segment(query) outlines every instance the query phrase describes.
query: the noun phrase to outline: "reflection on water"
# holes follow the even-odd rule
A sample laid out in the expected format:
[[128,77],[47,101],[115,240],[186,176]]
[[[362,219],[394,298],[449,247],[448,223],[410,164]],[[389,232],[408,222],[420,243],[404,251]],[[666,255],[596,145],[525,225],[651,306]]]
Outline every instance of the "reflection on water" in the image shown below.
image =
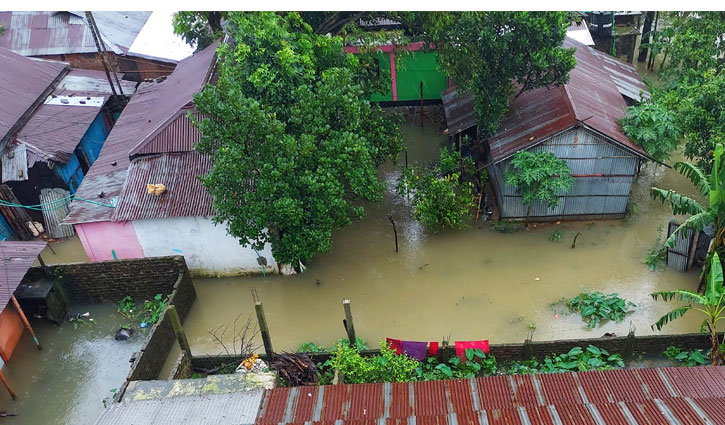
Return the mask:
[[2,418],[2,424],[38,424],[79,425],[92,424],[103,410],[103,398],[111,396],[110,390],[119,387],[124,381],[129,371],[131,354],[139,349],[145,338],[145,332],[138,333],[128,341],[115,341],[113,337],[116,330],[120,325],[125,325],[127,321],[117,314],[111,305],[74,306],[70,312],[90,312],[93,322],[84,322],[75,329],[72,323],[66,322],[59,327],[45,321],[31,322],[43,347],[42,351],[37,350],[29,334],[25,332],[11,360],[3,367],[3,371],[18,395],[17,401],[13,401],[4,387],[0,387],[0,410],[19,414],[15,417]]
[[[650,325],[672,306],[652,301],[648,294],[657,289],[696,288],[697,272],[681,273],[668,269],[652,272],[642,262],[645,252],[655,244],[659,225],[664,225],[672,217],[667,207],[649,199],[650,185],[676,189],[695,196],[690,183],[669,168],[646,166],[632,190],[636,214],[622,221],[572,222],[544,225],[514,234],[500,234],[483,222],[462,230],[448,230],[429,235],[413,218],[409,206],[393,191],[398,172],[391,163],[380,171],[389,188],[381,203],[367,207],[367,217],[334,233],[332,253],[318,255],[304,274],[289,277],[277,276],[195,280],[198,297],[184,326],[195,354],[220,353],[221,347],[213,342],[208,330],[233,321],[238,315],[254,314],[250,289],[255,286],[263,301],[276,351],[293,350],[302,342],[311,341],[325,345],[344,337],[342,298],[351,297],[357,334],[375,345],[379,338],[390,337],[420,340],[439,340],[450,335],[452,340],[487,338],[495,343],[523,341],[531,323],[536,325],[536,340],[598,336],[608,332],[625,335],[632,321],[638,334],[651,334]],[[571,298],[584,288],[594,291],[615,292],[637,304],[637,310],[621,323],[609,323],[590,331],[578,317],[566,314],[556,316],[549,304],[565,297]],[[431,130],[410,125],[405,129],[410,163],[436,158],[443,138]],[[666,333],[695,332],[700,328],[695,315],[668,324]],[[400,253],[395,253],[393,233],[387,214],[392,214],[398,226]],[[547,238],[556,229],[563,235],[562,242],[552,242]],[[575,232],[582,232],[575,250],[570,247]]]

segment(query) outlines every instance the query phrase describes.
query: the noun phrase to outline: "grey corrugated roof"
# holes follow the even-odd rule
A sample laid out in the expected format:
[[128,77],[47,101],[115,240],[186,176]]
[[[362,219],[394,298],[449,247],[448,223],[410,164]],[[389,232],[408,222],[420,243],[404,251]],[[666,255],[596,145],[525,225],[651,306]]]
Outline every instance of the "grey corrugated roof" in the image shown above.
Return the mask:
[[250,425],[254,423],[262,398],[263,390],[244,391],[231,393],[183,396],[177,396],[166,398],[114,403],[96,420],[95,425],[188,425]]
[[[74,236],[74,230],[72,225],[62,224],[62,221],[68,213],[70,201],[66,198],[71,196],[69,191],[61,188],[43,188],[40,192],[40,203],[46,205],[50,205],[50,207],[43,209],[44,222],[48,233],[51,238],[68,238]],[[65,201],[59,201],[65,197]]]
[[30,267],[47,244],[47,241],[0,241],[0,311],[4,310],[9,301],[11,296],[22,280]]

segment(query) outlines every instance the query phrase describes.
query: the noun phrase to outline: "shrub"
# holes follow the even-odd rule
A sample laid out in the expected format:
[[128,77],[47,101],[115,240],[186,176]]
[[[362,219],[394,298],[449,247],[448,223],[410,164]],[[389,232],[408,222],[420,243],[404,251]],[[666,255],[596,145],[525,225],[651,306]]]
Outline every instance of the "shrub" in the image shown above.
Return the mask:
[[567,306],[571,312],[580,312],[583,319],[587,321],[589,328],[594,328],[600,324],[601,320],[613,320],[616,322],[621,322],[627,313],[631,312],[630,307],[636,307],[636,305],[619,297],[617,293],[613,293],[606,295],[600,292],[594,292],[592,293],[581,293],[567,302]]
[[533,359],[521,362],[514,362],[509,369],[509,374],[549,373],[596,370],[610,370],[618,367],[621,368],[625,366],[622,357],[618,354],[610,354],[605,350],[592,345],[589,345],[585,351],[580,347],[574,347],[568,353],[564,354],[553,355],[545,357],[543,362]]
[[427,381],[445,379],[466,379],[486,375],[491,375],[496,373],[497,369],[497,363],[494,356],[485,354],[481,349],[466,349],[466,355],[467,361],[462,363],[458,357],[451,358],[448,363],[440,363],[437,358],[431,357],[421,363],[416,370],[418,380]]
[[689,351],[683,350],[674,346],[670,346],[664,351],[664,355],[669,359],[683,363],[687,366],[697,366],[709,364],[711,362],[704,350],[700,349]]
[[298,353],[315,353],[324,352],[326,347],[318,345],[313,342],[305,342],[300,345],[297,350]]
[[343,374],[346,383],[404,382],[413,381],[416,376],[415,372],[420,363],[404,354],[398,354],[389,347],[384,341],[380,341],[380,355],[365,357],[361,356],[358,350],[343,344],[338,344],[330,359],[330,366]]

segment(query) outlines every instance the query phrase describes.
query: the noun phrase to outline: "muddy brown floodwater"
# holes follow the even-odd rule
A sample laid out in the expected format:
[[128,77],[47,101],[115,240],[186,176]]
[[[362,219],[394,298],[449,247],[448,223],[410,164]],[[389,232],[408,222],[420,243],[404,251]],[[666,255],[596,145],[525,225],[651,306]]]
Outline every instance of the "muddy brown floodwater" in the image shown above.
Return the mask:
[[[198,298],[184,325],[195,354],[215,354],[223,351],[207,331],[229,323],[226,339],[231,340],[231,324],[239,314],[245,318],[254,312],[250,289],[254,286],[262,297],[275,350],[295,350],[301,343],[311,341],[329,347],[332,342],[344,337],[342,298],[351,297],[356,333],[375,347],[379,338],[391,337],[416,340],[462,340],[488,338],[492,343],[519,342],[525,338],[530,325],[536,325],[535,340],[602,336],[606,332],[626,335],[632,323],[638,335],[654,333],[649,326],[672,306],[649,298],[652,291],[681,288],[696,289],[698,272],[681,273],[666,268],[653,272],[642,262],[647,250],[655,245],[659,231],[673,217],[667,207],[650,199],[648,192],[651,185],[679,190],[694,196],[694,188],[676,172],[662,166],[645,166],[633,189],[634,214],[622,221],[564,222],[510,234],[497,233],[484,221],[465,229],[429,234],[413,218],[409,206],[393,191],[399,169],[389,163],[380,171],[388,187],[383,201],[366,209],[366,217],[334,233],[332,252],[318,255],[303,274],[292,276],[262,276],[221,279],[195,279]],[[620,323],[609,322],[591,331],[578,316],[555,311],[549,304],[586,290],[617,293],[638,305],[635,311]],[[443,137],[431,129],[408,124],[404,128],[410,162],[427,161],[437,156]],[[699,318],[693,314],[673,322],[664,329],[665,333],[698,332]],[[391,212],[397,223],[401,251],[395,253],[392,227],[387,217]],[[563,235],[561,242],[551,242],[548,237],[556,230]],[[570,248],[574,233],[582,232],[575,249]]]

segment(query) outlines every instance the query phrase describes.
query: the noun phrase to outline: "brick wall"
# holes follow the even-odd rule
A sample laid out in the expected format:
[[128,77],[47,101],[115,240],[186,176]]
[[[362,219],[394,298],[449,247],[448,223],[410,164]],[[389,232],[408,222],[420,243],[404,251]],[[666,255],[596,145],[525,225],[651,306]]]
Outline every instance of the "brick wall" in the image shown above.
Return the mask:
[[169,379],[186,379],[191,377],[193,372],[191,360],[186,354],[186,353],[182,351],[179,356],[170,374]]
[[[170,295],[181,272],[190,281],[189,273],[183,256],[159,257],[111,261],[65,264],[49,266],[50,272],[62,275],[60,281],[71,301],[78,303],[94,303],[107,302],[116,303],[124,297],[128,295],[138,301],[150,299],[159,293]],[[43,272],[41,268],[31,268],[25,279],[33,279],[42,276]],[[189,287],[193,292],[193,286],[182,285],[180,297],[189,298]],[[184,301],[183,305],[189,309],[188,301]]]

